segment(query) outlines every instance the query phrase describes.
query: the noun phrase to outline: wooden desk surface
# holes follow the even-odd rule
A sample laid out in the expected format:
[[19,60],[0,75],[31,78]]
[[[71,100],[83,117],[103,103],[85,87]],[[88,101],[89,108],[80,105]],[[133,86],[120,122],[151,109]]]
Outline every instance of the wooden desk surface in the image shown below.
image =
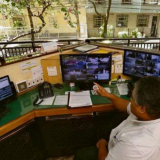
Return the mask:
[[0,127],[0,136],[2,136],[12,130],[22,125],[30,120],[31,120],[37,117],[51,116],[58,115],[75,114],[79,114],[90,113],[95,112],[108,111],[114,110],[114,108],[112,104],[102,104],[100,105],[94,105],[91,107],[82,108],[68,109],[67,107],[61,108],[42,109],[30,111],[29,113],[23,115],[18,118],[15,119]]
[[99,105],[94,105],[91,107],[84,107],[80,108],[68,109],[67,107],[63,108],[48,109],[40,110],[34,110],[35,116],[36,117],[48,116],[59,115],[73,114],[77,114],[90,113],[94,112],[109,111],[114,110],[114,106],[111,104],[101,104]]

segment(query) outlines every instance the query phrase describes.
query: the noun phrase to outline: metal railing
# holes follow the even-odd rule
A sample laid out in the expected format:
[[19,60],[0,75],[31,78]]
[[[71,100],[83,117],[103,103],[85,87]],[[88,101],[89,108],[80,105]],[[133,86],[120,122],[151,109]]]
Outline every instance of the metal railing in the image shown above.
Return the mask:
[[106,39],[100,38],[99,39],[95,38],[96,39],[92,38],[88,38],[90,39],[86,39],[86,42],[90,44],[90,43],[95,42],[106,44],[111,44],[117,46],[124,46],[124,47],[128,46],[136,48],[147,49],[156,50],[160,50],[160,38],[110,38]]
[[[56,40],[58,46],[58,50],[64,50],[67,48],[72,48],[78,45],[82,45],[86,43],[91,44],[89,43],[96,44],[105,44],[105,46],[112,46],[116,47],[117,46],[123,48],[121,49],[125,49],[125,47],[131,47],[136,48],[147,49],[155,51],[159,51],[160,49],[160,38],[116,38],[102,39],[104,38],[96,39],[91,38],[89,39],[82,40],[76,39],[72,39]],[[6,62],[4,63],[9,63],[17,61],[25,60],[31,57],[42,56],[51,53],[41,53],[41,47],[42,43],[52,42],[50,41],[22,41],[20,42],[0,42],[0,47],[1,45],[0,52],[0,60],[2,59]],[[4,47],[2,47],[6,45],[8,46]]]
[[[20,42],[0,42],[0,61],[2,58],[5,62],[6,63],[10,63],[12,62],[24,60],[29,58],[30,57],[40,56],[48,54],[51,54],[46,52],[45,53],[41,53],[41,47],[42,43],[53,42],[51,41],[22,41]],[[56,40],[58,48],[59,49],[65,49],[65,46],[69,47],[70,46],[74,45],[78,45],[85,42],[82,40],[74,39],[70,39],[66,40],[66,39],[64,40]],[[8,46],[5,46],[6,45]],[[4,46],[6,47],[3,47]]]
[[[35,36],[35,41],[42,41],[56,39],[76,39],[77,37],[77,33],[76,28],[73,28],[67,25],[62,25],[57,28],[55,28],[52,26],[48,26],[44,27],[42,31],[40,33],[36,33]],[[16,37],[20,36],[19,35],[31,32],[31,28],[27,26],[23,27],[17,28],[8,27],[0,28],[0,40],[5,42],[6,41],[8,40],[9,42],[12,38]],[[81,33],[81,37],[87,37],[87,26],[86,24],[82,24],[79,26],[83,29],[84,33]],[[22,37],[16,40],[19,41],[30,41],[31,39],[31,35],[27,35],[27,36]]]

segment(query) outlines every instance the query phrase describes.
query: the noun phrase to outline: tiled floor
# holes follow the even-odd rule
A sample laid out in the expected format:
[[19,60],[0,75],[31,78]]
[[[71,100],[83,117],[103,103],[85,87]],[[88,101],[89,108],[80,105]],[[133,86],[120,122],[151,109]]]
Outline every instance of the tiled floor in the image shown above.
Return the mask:
[[74,158],[74,156],[67,156],[65,157],[60,157],[48,158],[45,160],[73,160]]

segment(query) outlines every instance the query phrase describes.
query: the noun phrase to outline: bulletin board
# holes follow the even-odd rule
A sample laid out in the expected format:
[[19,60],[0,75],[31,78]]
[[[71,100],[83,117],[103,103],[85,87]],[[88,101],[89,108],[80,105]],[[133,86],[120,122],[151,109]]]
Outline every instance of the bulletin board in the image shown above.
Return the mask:
[[[59,55],[62,54],[76,54],[79,52],[75,52],[71,50],[66,50],[68,51],[64,51],[61,53],[55,53],[50,57],[41,60],[42,68],[43,70],[44,80],[51,83],[52,84],[59,83],[63,83],[62,78],[61,72],[60,63]],[[105,54],[112,51],[118,51],[119,53],[117,55],[121,55],[123,56],[124,52],[123,50],[119,50],[107,48],[101,47],[100,46],[99,50],[93,51],[89,53],[100,53]],[[51,76],[49,76],[47,69],[47,67],[56,67],[57,73],[57,75]],[[111,75],[111,79],[117,78],[119,74],[122,77],[120,78],[128,79],[131,77],[125,76],[121,73],[115,73],[115,70]],[[115,56],[116,56],[116,54],[114,55]],[[123,65],[123,62],[122,63]]]

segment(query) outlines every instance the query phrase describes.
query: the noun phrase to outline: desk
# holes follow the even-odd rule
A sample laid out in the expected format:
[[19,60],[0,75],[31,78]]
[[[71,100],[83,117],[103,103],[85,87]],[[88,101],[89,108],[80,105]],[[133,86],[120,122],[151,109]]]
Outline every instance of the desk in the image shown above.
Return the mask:
[[[26,160],[30,160],[36,155],[38,160],[45,158],[43,157],[58,156],[72,154],[72,149],[81,145],[87,145],[96,143],[97,140],[96,135],[96,131],[99,126],[104,122],[107,124],[112,122],[112,118],[120,115],[122,113],[112,112],[114,108],[112,104],[96,104],[91,107],[83,108],[69,109],[65,106],[66,107],[62,107],[49,106],[49,109],[47,106],[39,107],[35,107],[31,104],[35,98],[37,94],[37,89],[32,90],[20,96],[14,101],[8,104],[11,109],[11,113],[2,118],[0,122],[0,154],[5,156],[9,154],[3,151],[6,147],[7,151],[10,147],[10,154],[13,154],[13,150],[18,154],[22,151],[21,157],[28,152],[33,153],[28,157],[26,157]],[[94,116],[74,116],[80,114],[98,112],[104,112],[108,111],[105,116],[100,115]],[[70,115],[65,118],[55,118],[56,115]],[[117,119],[118,123],[127,117],[124,116]],[[64,93],[63,88],[58,92]],[[12,144],[16,142],[15,148],[13,149],[14,145]],[[23,148],[24,143],[21,142],[25,140],[25,146]],[[65,150],[64,148],[70,148],[69,150]],[[17,147],[22,149],[16,150]],[[31,149],[26,149],[25,147],[28,147]],[[45,155],[47,151],[48,155]],[[14,158],[17,160],[17,157]],[[77,134],[82,133],[84,134]]]
[[[36,89],[32,90],[34,91],[30,91],[20,96],[15,100],[7,105],[11,110],[10,111],[7,115],[0,120],[0,136],[1,136],[8,132],[31,120],[37,117],[51,116],[58,115],[75,114],[79,114],[97,112],[106,111],[110,111],[114,110],[114,108],[112,104],[101,104],[93,103],[93,106],[91,107],[81,108],[69,109],[65,106],[59,106],[61,107],[53,106],[42,106],[35,107],[33,106],[33,102],[35,99],[38,93],[38,90]],[[55,93],[62,94],[67,90],[68,91],[70,91],[70,88],[66,86],[62,89],[59,90],[54,88]],[[101,97],[98,96],[100,99],[100,101],[104,101],[105,98]],[[97,96],[95,96],[90,97],[93,99],[95,97]]]
[[[95,144],[97,140],[97,128],[99,128],[101,124],[105,124],[111,127],[112,121],[115,126],[127,117],[122,115],[118,112],[113,112],[115,107],[111,104],[95,104],[89,108],[83,108],[69,109],[65,106],[61,107],[53,107],[55,106],[45,107],[43,105],[43,109],[39,107],[34,108],[32,104],[37,94],[37,89],[28,92],[20,96],[14,101],[7,106],[11,108],[10,113],[0,120],[0,154],[2,160],[9,160],[7,159],[16,160],[33,160],[31,159],[39,160],[43,160],[50,157],[54,156],[58,156],[72,154],[74,148],[82,145],[86,145]],[[58,57],[59,52],[50,58],[42,60],[42,64],[45,78],[46,81],[53,83],[58,83],[62,82],[60,74]],[[57,66],[58,73],[58,77],[47,77],[46,64],[52,66]],[[97,116],[77,117],[71,115],[97,112],[102,112],[106,111],[105,115],[98,114]],[[70,115],[66,118],[62,119],[54,118],[58,115]],[[107,53],[104,48],[103,53]],[[102,53],[102,49],[97,52]],[[70,53],[70,51],[66,51],[65,53]]]

